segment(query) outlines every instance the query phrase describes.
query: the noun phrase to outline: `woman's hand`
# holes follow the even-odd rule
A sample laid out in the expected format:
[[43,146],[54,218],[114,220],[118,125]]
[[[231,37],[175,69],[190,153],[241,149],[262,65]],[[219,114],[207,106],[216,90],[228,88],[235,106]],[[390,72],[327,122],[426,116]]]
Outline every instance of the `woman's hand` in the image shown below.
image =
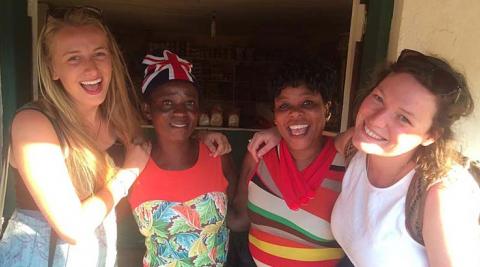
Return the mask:
[[345,154],[347,146],[347,145],[351,140],[353,136],[355,129],[356,128],[352,127],[341,133],[336,136],[335,139],[334,143],[337,151],[343,155],[346,156]]
[[260,158],[273,148],[280,143],[281,137],[276,127],[272,127],[272,128],[265,130],[260,131],[255,133],[249,141],[247,148],[250,153],[255,161],[258,162]]
[[223,134],[218,132],[206,131],[199,131],[198,133],[198,137],[200,141],[201,142],[207,146],[210,152],[210,156],[215,157],[230,153],[231,151],[231,146],[229,142],[227,137]]
[[136,173],[137,175],[141,173],[146,165],[149,159],[151,150],[151,144],[148,142],[143,142],[138,144],[133,144],[127,145],[125,149],[126,149],[125,160],[123,165],[123,169],[127,169]]
[[149,159],[151,150],[151,144],[147,142],[143,143],[126,145],[126,149],[125,160],[123,167],[117,171],[115,177],[111,180],[107,186],[112,193],[113,202],[115,206],[122,198],[127,196],[130,188],[138,177],[145,167]]

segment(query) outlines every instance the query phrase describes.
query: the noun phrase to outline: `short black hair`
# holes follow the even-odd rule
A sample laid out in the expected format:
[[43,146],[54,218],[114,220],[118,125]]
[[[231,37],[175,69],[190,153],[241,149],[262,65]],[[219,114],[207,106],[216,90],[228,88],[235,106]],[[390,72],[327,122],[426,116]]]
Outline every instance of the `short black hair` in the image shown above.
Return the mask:
[[294,87],[305,86],[313,92],[321,94],[323,101],[331,101],[337,88],[338,80],[337,73],[331,64],[322,60],[291,60],[281,64],[281,67],[277,71],[272,82],[272,95],[274,99],[279,96],[282,90],[288,87]]

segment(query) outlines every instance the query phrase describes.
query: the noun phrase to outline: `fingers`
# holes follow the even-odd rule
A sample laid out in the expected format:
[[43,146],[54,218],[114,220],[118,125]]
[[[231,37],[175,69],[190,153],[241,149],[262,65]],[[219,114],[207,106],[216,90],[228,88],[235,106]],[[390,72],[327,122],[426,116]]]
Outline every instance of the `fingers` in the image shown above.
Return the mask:
[[268,152],[272,149],[268,147],[270,146],[264,145],[266,146],[264,146],[260,149],[259,149],[257,153],[257,157],[260,159]]
[[247,148],[249,152],[252,156],[256,162],[258,162],[260,157],[258,153],[259,152],[259,148],[264,145],[264,141],[262,137],[260,132],[256,133],[255,133],[253,137],[249,141]]
[[270,128],[270,129],[259,131],[261,132],[256,132],[253,136],[249,141],[247,148],[251,155],[252,155],[256,162],[258,162],[260,158],[277,145],[280,141],[280,137],[276,128]]
[[223,134],[215,132],[208,132],[203,134],[202,141],[208,148],[210,152],[210,156],[215,157],[230,153],[231,151],[231,146],[229,142],[227,137]]
[[145,152],[146,150],[146,152],[149,156],[151,154],[152,146],[151,142],[147,141],[143,143],[142,144],[142,150],[143,148]]
[[207,147],[210,152],[210,156],[214,156],[215,152],[216,152],[217,148],[213,142],[211,141],[213,140],[204,140],[204,143]]
[[209,148],[212,157],[215,157],[227,154],[231,152],[231,146],[228,140],[225,135],[221,135],[217,137],[216,140],[212,140],[212,149]]

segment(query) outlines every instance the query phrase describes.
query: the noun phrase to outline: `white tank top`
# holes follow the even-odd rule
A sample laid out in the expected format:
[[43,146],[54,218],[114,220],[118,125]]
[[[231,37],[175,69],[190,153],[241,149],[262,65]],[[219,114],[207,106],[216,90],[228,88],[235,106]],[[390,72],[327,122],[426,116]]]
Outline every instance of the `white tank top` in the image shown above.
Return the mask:
[[411,180],[414,174],[414,169],[397,182],[386,188],[379,188],[372,185],[368,180],[366,166],[366,153],[357,152],[351,161],[345,174],[342,184],[342,191],[335,204],[331,218],[332,230],[335,238],[344,250],[352,262],[357,267],[393,267],[398,266],[405,267],[428,266],[427,255],[424,247],[411,238],[405,226],[405,203],[407,191]]

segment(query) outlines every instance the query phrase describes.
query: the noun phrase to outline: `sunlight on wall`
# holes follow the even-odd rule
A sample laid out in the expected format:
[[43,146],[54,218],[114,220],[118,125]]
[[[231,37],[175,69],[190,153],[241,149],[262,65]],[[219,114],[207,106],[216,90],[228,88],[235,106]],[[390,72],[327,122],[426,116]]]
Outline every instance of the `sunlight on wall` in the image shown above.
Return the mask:
[[478,16],[480,12],[480,1],[476,0],[395,0],[394,13],[390,35],[388,58],[391,61],[396,59],[402,49],[409,48],[439,56],[449,61],[456,69],[465,74],[476,104],[476,109],[473,115],[455,125],[458,139],[461,143],[461,148],[464,153],[476,159],[480,159],[480,140],[477,136],[480,131],[480,58],[478,47],[480,40],[480,20]]

